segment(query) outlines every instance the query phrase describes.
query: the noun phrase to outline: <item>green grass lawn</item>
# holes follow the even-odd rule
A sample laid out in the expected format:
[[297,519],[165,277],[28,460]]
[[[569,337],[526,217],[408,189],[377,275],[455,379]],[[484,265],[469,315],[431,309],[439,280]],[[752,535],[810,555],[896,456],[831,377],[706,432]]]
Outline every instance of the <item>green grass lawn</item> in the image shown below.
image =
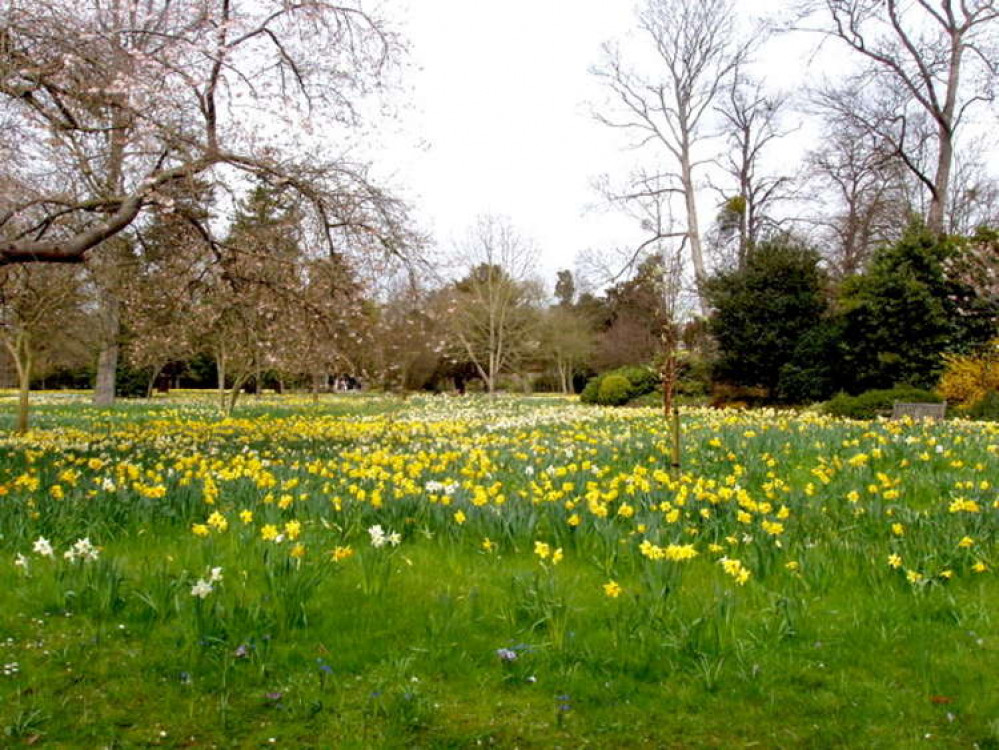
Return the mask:
[[[806,414],[691,411],[683,414],[683,468],[675,477],[666,472],[668,435],[654,410],[593,410],[564,399],[477,399],[350,397],[251,399],[231,420],[219,420],[209,397],[186,396],[96,410],[79,401],[41,398],[33,434],[0,441],[0,747],[792,747],[999,747],[996,538],[999,431],[992,425],[841,422]],[[0,404],[0,425],[11,422],[12,405]]]

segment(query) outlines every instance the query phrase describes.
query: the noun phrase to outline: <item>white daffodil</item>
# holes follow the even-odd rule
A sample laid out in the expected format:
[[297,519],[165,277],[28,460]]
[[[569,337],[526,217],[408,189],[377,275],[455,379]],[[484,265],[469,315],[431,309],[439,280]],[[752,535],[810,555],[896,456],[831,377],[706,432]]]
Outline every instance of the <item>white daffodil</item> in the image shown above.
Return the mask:
[[52,546],[48,540],[41,536],[33,543],[33,551],[40,556],[54,557],[54,551]]
[[203,579],[199,579],[191,589],[191,595],[198,598],[203,599],[207,598],[214,590],[213,586],[207,581]]

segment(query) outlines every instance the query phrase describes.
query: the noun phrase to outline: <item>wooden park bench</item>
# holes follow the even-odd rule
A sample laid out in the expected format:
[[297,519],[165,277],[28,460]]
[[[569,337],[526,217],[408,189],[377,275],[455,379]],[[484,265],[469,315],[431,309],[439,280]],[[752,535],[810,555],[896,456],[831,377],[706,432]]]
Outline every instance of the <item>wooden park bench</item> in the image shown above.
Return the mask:
[[894,402],[891,419],[898,420],[907,417],[915,421],[919,421],[931,418],[935,420],[941,420],[945,418],[947,402],[937,403],[914,403]]

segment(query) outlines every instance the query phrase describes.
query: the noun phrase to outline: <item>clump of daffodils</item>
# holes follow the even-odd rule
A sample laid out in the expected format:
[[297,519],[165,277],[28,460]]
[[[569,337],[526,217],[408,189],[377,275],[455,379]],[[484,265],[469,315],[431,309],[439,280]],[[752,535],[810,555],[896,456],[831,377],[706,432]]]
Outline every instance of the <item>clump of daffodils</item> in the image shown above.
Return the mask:
[[426,492],[434,494],[441,494],[448,497],[452,496],[459,488],[458,483],[445,483],[434,480],[430,480],[425,483],[424,488]]
[[738,585],[743,585],[749,580],[751,573],[738,559],[733,559],[726,557],[722,557],[719,561],[725,573],[734,578]]
[[[93,562],[99,558],[100,550],[92,544],[89,538],[80,538],[62,555],[64,559],[70,562]],[[43,537],[39,536],[32,545],[32,552],[41,557],[55,558],[55,550],[50,541]],[[27,571],[28,565],[28,559],[19,553],[15,559],[14,565]]]
[[538,557],[540,562],[550,561],[552,565],[556,565],[563,559],[564,555],[563,551],[561,547],[553,549],[548,543],[541,541],[535,541],[534,548],[534,554]]
[[93,546],[88,537],[77,540],[71,548],[64,553],[64,558],[71,562],[75,562],[79,561],[86,562],[92,562],[97,560],[99,556],[99,549]]
[[384,547],[387,544],[394,547],[401,543],[401,534],[397,532],[386,532],[381,525],[373,525],[367,529],[373,547],[378,548]]
[[214,584],[220,583],[223,580],[222,567],[212,567],[206,578],[199,578],[197,582],[192,586],[191,591],[192,596],[203,600],[213,593],[215,589]]
[[40,556],[47,557],[54,557],[54,551],[50,542],[45,538],[40,536],[33,544],[32,551]]

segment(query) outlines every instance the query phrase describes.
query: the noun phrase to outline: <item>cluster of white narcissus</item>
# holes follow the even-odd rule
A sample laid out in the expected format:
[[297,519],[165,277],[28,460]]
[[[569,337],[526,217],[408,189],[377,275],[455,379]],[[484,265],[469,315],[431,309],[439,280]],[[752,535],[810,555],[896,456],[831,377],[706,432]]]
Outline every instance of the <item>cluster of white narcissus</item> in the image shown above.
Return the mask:
[[427,492],[437,494],[442,494],[446,496],[451,496],[460,488],[459,484],[453,482],[449,483],[444,483],[434,480],[430,480],[425,483],[424,488]]
[[221,582],[223,578],[222,567],[214,567],[210,569],[207,578],[199,578],[197,582],[191,587],[191,595],[198,598],[203,599],[207,598],[214,590],[214,584]]
[[93,546],[88,537],[78,540],[71,548],[64,553],[64,558],[73,562],[80,560],[87,562],[95,561],[99,555],[99,550]]
[[[80,538],[71,547],[64,552],[63,558],[71,562],[91,562],[98,559],[100,552],[99,548],[95,547],[88,538]],[[45,538],[41,536],[33,543],[32,550],[37,556],[55,558],[55,551],[51,543]],[[24,554],[16,553],[14,565],[27,571],[29,560]]]
[[401,534],[397,532],[390,532],[386,533],[380,525],[375,525],[368,528],[368,532],[371,539],[372,546],[376,548],[380,548],[387,544],[393,546],[398,546],[401,542]]

